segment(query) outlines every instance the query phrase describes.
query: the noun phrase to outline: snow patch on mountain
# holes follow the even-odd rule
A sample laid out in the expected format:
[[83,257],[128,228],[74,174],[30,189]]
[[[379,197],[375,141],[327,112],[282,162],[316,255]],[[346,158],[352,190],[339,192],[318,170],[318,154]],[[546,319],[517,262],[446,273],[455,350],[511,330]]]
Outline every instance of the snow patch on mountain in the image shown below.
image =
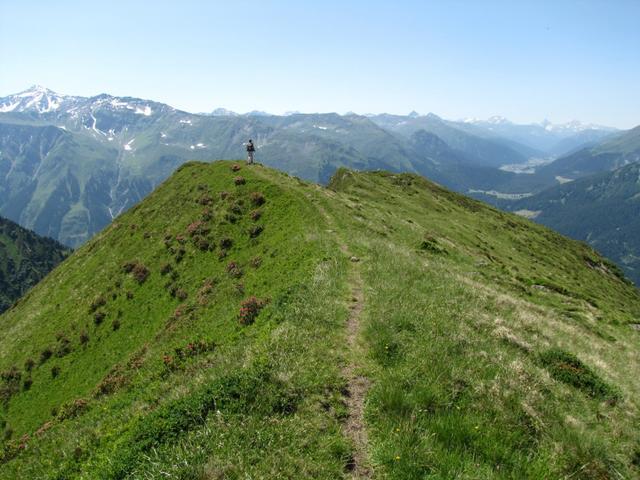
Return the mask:
[[150,107],[148,106],[144,106],[144,108],[141,108],[136,106],[134,114],[140,114],[146,116],[150,116],[152,113],[152,111]]

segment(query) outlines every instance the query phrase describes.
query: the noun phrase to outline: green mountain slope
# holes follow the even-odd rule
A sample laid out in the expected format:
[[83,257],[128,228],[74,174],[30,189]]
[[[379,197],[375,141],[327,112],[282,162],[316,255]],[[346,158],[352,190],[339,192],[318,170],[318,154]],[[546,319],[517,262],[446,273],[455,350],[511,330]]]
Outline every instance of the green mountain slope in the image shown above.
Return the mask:
[[604,141],[594,147],[580,150],[557,160],[550,164],[541,168],[536,174],[541,177],[562,177],[570,179],[574,179],[589,175],[613,170],[630,163],[640,161],[640,125]]
[[187,163],[147,198],[74,253],[0,319],[1,421],[5,431],[0,467],[1,478],[336,478],[366,475],[376,478],[612,478],[637,476],[640,451],[637,333],[630,325],[640,316],[640,295],[614,268],[586,245],[572,241],[528,221],[452,193],[412,174],[338,172],[327,189],[257,165],[233,171],[231,161],[209,164]]
[[0,217],[0,313],[10,307],[12,303],[39,281],[69,254],[68,249],[52,239],[40,237],[31,231],[27,230],[8,220]]
[[535,220],[573,238],[587,242],[623,268],[626,274],[640,285],[640,163],[633,163],[617,170],[587,177],[544,191],[532,197],[522,200],[510,205],[511,209],[521,211],[528,216],[534,216]]
[[383,114],[371,118],[374,122],[383,127],[406,136],[410,136],[421,129],[438,136],[454,150],[468,159],[468,163],[478,166],[491,167],[499,167],[506,164],[523,163],[535,152],[529,148],[508,140],[478,135],[464,130],[464,126],[444,120],[433,114],[411,117]]
[[[141,200],[183,163],[189,160],[206,160],[212,158],[236,158],[244,156],[243,142],[252,137],[256,141],[258,159],[266,164],[306,179],[326,183],[338,167],[432,173],[435,169],[425,154],[417,151],[405,140],[382,129],[364,117],[332,114],[251,117],[243,116],[205,116],[188,114],[154,102],[102,95],[90,99],[66,112],[51,112],[41,115],[13,112],[0,115],[0,213],[28,228],[72,246],[81,245],[104,227],[115,217]],[[134,109],[148,109],[149,115],[135,113]]]

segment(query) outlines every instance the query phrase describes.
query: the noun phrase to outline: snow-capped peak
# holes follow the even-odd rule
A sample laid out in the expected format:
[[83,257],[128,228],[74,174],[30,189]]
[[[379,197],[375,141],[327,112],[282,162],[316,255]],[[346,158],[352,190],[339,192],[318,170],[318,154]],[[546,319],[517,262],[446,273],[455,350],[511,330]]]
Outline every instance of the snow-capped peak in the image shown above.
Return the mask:
[[612,128],[594,124],[585,124],[578,120],[574,120],[561,124],[555,124],[546,119],[539,123],[546,130],[552,132],[576,133],[588,130],[614,130]]
[[471,124],[488,125],[486,124],[495,125],[508,125],[513,123],[506,118],[498,115],[494,115],[485,120],[479,119],[476,117],[467,117],[462,120],[463,123]]
[[511,124],[512,122],[506,118],[502,116],[494,115],[487,120],[487,123],[494,124],[494,125],[501,124]]
[[17,94],[11,95],[0,99],[0,112],[14,112],[35,111],[39,113],[45,113],[55,111],[59,109],[61,104],[68,96],[59,94],[45,87],[38,85],[33,85],[28,89]]
[[48,95],[60,97],[65,97],[66,95],[57,93],[43,86],[39,85],[33,85],[26,90],[15,95],[19,97],[31,97],[39,95]]

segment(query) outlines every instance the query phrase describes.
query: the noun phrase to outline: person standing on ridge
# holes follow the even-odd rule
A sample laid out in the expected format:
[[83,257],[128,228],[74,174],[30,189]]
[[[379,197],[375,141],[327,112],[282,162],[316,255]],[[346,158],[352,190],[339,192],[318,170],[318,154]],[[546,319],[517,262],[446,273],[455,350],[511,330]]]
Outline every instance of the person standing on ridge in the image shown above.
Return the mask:
[[255,148],[251,138],[246,145],[247,155],[247,160],[248,164],[253,164],[254,162],[254,156]]

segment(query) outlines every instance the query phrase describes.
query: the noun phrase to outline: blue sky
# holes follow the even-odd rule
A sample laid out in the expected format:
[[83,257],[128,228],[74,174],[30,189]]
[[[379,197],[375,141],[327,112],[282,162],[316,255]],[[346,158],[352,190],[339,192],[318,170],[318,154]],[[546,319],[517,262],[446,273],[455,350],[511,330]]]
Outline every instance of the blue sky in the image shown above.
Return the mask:
[[520,123],[549,119],[558,123],[574,119],[626,128],[640,124],[640,0],[594,1],[358,1],[228,1],[59,1],[0,0],[0,96],[20,91],[35,83],[65,94],[92,95],[104,92],[153,99],[190,111],[209,111],[219,106],[242,112],[255,109],[278,113],[295,110],[306,112],[433,112],[449,119],[502,115]]

